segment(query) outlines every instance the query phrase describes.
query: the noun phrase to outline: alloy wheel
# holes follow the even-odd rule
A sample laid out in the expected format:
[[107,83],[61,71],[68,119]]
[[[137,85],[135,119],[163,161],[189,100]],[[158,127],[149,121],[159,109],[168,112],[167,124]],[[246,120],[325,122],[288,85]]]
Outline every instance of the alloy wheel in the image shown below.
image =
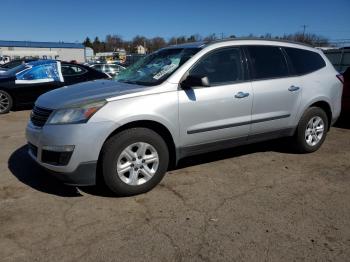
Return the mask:
[[154,176],[158,169],[159,163],[159,158],[158,153],[153,146],[147,143],[143,142],[138,142],[130,145],[123,150],[119,156],[117,162],[117,168],[116,172],[120,179],[125,183],[132,186],[136,186],[141,185],[147,182]]
[[316,117],[311,118],[307,125],[305,133],[305,139],[307,144],[312,147],[317,145],[321,140],[324,134],[325,127],[324,122],[322,118],[318,116],[314,116]]
[[10,100],[8,96],[4,93],[0,92],[0,113],[7,111],[10,104]]

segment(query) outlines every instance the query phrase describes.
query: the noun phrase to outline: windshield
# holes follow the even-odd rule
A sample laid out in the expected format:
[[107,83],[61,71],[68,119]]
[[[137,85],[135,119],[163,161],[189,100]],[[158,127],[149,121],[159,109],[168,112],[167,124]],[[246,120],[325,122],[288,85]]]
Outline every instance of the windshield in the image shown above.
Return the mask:
[[173,73],[183,64],[201,49],[197,48],[172,48],[170,49],[164,49],[151,54],[141,59],[137,62],[121,72],[113,79],[120,82],[122,82],[143,85],[155,85],[159,84],[169,77]]

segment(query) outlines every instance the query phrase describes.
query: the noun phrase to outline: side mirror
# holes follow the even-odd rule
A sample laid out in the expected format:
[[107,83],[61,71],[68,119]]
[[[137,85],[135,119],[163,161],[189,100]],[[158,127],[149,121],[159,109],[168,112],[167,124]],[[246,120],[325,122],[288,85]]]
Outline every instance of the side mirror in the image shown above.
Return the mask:
[[194,87],[198,86],[203,87],[209,87],[210,85],[209,80],[207,76],[189,75],[181,82],[181,87],[186,88]]

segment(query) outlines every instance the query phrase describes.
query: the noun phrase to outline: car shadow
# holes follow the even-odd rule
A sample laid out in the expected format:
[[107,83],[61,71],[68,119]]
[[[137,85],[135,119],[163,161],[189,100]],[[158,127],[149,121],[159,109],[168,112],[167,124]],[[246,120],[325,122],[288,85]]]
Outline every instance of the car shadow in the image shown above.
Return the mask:
[[28,149],[26,145],[21,147],[12,153],[8,161],[8,167],[11,172],[18,180],[27,185],[38,191],[46,193],[63,197],[77,197],[82,196],[76,187],[68,186],[58,181],[53,177],[47,174],[45,170],[43,169],[31,159],[27,152]]
[[[116,197],[113,193],[104,186],[102,182],[97,186],[90,186],[78,187],[66,185],[59,181],[49,174],[31,159],[27,152],[28,149],[26,145],[19,148],[12,153],[8,161],[8,167],[12,174],[20,181],[38,191],[62,197],[78,197],[83,196],[79,191],[92,195],[102,197]],[[266,152],[271,151],[290,154],[294,153],[286,139],[280,139],[237,147],[225,150],[218,151],[185,158],[180,161],[177,167],[171,170],[180,170],[187,167],[209,163],[225,159],[261,152]]]
[[33,109],[33,105],[17,105],[10,111],[16,112],[20,111],[31,110]]
[[251,154],[261,152],[276,152],[288,154],[295,154],[296,152],[291,146],[291,144],[288,138],[277,139],[273,140],[235,147],[227,149],[193,156],[184,158],[179,161],[178,165],[175,170],[197,165],[214,162],[222,160]]
[[350,114],[342,114],[339,118],[337,122],[334,125],[334,127],[345,129],[350,129]]

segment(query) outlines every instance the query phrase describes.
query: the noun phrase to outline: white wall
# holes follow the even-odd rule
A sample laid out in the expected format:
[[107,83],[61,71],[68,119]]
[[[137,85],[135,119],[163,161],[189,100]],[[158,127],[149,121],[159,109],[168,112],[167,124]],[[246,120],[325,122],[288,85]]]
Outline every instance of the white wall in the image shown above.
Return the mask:
[[5,55],[14,56],[16,55],[21,57],[26,56],[35,56],[35,54],[41,58],[42,58],[42,55],[53,56],[53,55],[57,55],[59,60],[66,61],[76,60],[77,62],[81,62],[81,63],[85,62],[85,49],[83,48],[79,49],[75,48],[49,48],[17,47],[9,48],[7,47],[0,47],[0,54],[4,56]]

